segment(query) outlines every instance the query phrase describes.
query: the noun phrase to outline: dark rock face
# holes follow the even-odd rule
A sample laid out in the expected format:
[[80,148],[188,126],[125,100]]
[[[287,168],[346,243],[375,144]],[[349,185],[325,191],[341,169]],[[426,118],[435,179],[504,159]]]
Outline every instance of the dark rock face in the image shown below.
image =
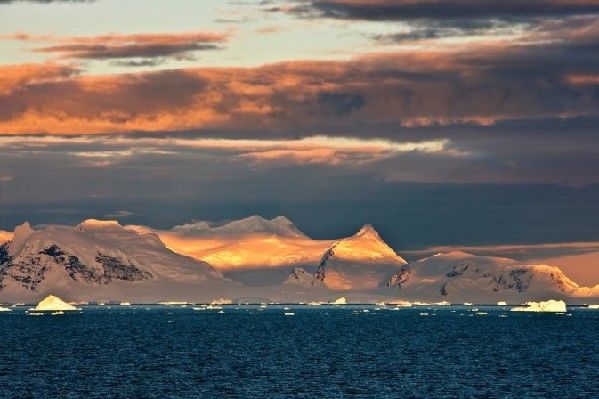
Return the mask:
[[559,275],[552,273],[550,273],[550,277],[552,284],[560,290],[560,291],[565,292],[566,290],[566,286],[564,282]]
[[9,279],[20,283],[24,288],[35,291],[45,278],[48,272],[56,267],[64,269],[72,280],[82,283],[91,284],[108,284],[114,280],[132,282],[146,280],[152,278],[152,274],[144,271],[134,265],[119,258],[98,253],[95,259],[99,266],[90,267],[81,262],[78,257],[67,253],[56,245],[52,245],[38,252],[34,255],[29,255],[15,263],[8,253],[8,244],[3,244],[0,248],[0,290],[6,286],[5,282]]
[[334,249],[337,244],[335,244],[328,248],[327,250],[324,254],[321,259],[317,270],[314,277],[317,281],[324,283],[326,279],[326,266],[329,259],[335,255]]
[[306,276],[307,272],[302,268],[295,268],[291,271],[290,276],[291,279],[299,280]]
[[0,266],[2,266],[7,263],[9,263],[11,258],[10,257],[8,254],[8,243],[3,243],[5,244],[0,245]]
[[10,262],[4,265],[0,274],[0,287],[4,288],[6,279],[9,278],[21,284],[25,288],[31,290],[36,290],[38,285],[43,281],[46,273],[49,269],[46,265],[42,265],[38,256],[37,258],[33,258],[26,264],[14,264]]
[[401,269],[393,274],[389,279],[386,285],[390,287],[393,286],[398,286],[399,289],[401,289],[402,284],[406,283],[410,279],[411,273],[412,273],[408,265],[403,265]]
[[440,294],[445,297],[449,294],[448,289],[453,279],[460,278],[466,274],[473,279],[481,279],[489,281],[491,287],[494,292],[501,290],[515,290],[521,293],[527,291],[533,278],[533,272],[526,268],[517,268],[510,271],[507,275],[503,274],[497,275],[493,272],[469,262],[461,262],[456,265],[446,275],[449,279],[440,287]]
[[104,270],[104,275],[103,277],[105,284],[113,280],[132,281],[141,281],[149,279],[152,277],[151,273],[143,271],[138,268],[131,263],[127,264],[120,259],[116,257],[106,255],[98,254],[95,259],[99,264],[101,264]]
[[56,259],[60,257],[64,256],[64,252],[56,245],[53,245],[43,250],[38,253],[52,257]]
[[81,282],[100,282],[101,276],[96,272],[85,265],[81,263],[78,257],[69,255],[66,259],[62,258],[58,263],[63,265],[71,278],[76,281]]

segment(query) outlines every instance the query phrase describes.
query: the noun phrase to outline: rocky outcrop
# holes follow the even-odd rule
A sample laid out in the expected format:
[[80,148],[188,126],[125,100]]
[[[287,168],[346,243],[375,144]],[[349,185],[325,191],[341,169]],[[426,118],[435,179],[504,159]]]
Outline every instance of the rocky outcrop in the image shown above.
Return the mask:
[[412,263],[394,274],[389,280],[388,286],[396,286],[402,290],[402,294],[411,294],[429,297],[463,298],[470,299],[485,297],[517,298],[529,296],[536,297],[541,297],[549,293],[553,293],[564,296],[574,295],[579,292],[581,288],[561,272],[557,267],[546,265],[528,265],[506,258],[477,256],[458,251],[447,253],[441,253]]
[[407,262],[385,243],[376,231],[371,225],[364,225],[355,235],[338,241],[329,246],[321,258],[315,274],[315,279],[323,284],[328,288],[334,290],[373,290],[387,287],[393,276],[402,271]]
[[319,287],[324,287],[321,281],[315,278],[315,276],[304,269],[299,267],[297,267],[292,270],[284,284],[296,285],[308,288],[316,286]]
[[165,281],[172,285],[191,285],[208,280],[224,281],[222,275],[208,264],[175,253],[166,247],[155,234],[140,233],[126,228],[115,222],[88,220],[76,226],[46,226],[36,231],[27,223],[16,228],[13,240],[0,245],[0,295],[20,295],[27,296],[27,292],[40,293],[52,291],[56,289],[84,294],[109,291],[114,292],[114,285],[123,283],[134,284],[141,290],[150,285]]
[[95,259],[102,267],[104,271],[103,279],[103,283],[107,283],[113,280],[130,281],[128,282],[140,281],[152,278],[152,274],[141,270],[136,266],[117,257],[99,254]]
[[143,271],[138,267],[115,256],[104,255],[100,253],[96,256],[94,265],[86,265],[78,257],[68,253],[55,244],[53,244],[41,250],[16,258],[14,262],[8,257],[6,247],[0,250],[0,256],[2,268],[0,272],[0,286],[4,286],[8,280],[12,280],[20,284],[23,288],[35,291],[46,278],[48,274],[58,269],[64,270],[73,281],[88,284],[108,284],[113,281],[125,281],[132,282],[146,280],[152,278],[152,273]]
[[387,286],[390,287],[397,286],[401,290],[402,285],[408,281],[409,281],[411,275],[411,271],[409,265],[403,265],[400,270],[393,274],[387,282]]

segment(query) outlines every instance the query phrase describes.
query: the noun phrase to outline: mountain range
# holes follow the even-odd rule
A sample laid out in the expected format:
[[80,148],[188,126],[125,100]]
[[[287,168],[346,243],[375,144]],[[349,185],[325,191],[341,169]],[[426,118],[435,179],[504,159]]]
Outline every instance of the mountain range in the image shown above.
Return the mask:
[[218,297],[240,302],[287,302],[330,301],[342,296],[353,302],[405,301],[494,303],[499,300],[514,303],[553,298],[564,299],[571,302],[599,302],[599,287],[581,287],[565,275],[557,266],[523,263],[508,258],[474,255],[457,251],[437,254],[409,263],[384,242],[372,225],[366,225],[350,237],[332,240],[314,240],[303,233],[287,218],[280,216],[269,220],[256,216],[218,224],[200,221],[173,227],[169,230],[159,230],[137,225],[122,225],[115,221],[87,220],[75,226],[49,225],[32,227],[26,222],[12,232],[0,234],[0,302],[33,302],[52,293],[72,301],[124,301],[142,303],[165,301],[209,302]]

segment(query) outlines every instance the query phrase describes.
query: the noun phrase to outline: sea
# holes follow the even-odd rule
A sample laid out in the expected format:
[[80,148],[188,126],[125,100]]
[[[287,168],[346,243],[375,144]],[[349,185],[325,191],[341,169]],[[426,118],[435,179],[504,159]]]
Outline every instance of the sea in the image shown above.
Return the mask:
[[26,307],[12,307],[13,311],[0,313],[0,398],[599,398],[599,310],[569,306],[567,314],[523,313],[509,312],[509,308],[496,306],[419,306],[399,308],[364,305],[339,306],[231,305],[218,309],[195,310],[192,306],[135,305],[131,306],[84,306],[80,312],[58,315],[29,316]]

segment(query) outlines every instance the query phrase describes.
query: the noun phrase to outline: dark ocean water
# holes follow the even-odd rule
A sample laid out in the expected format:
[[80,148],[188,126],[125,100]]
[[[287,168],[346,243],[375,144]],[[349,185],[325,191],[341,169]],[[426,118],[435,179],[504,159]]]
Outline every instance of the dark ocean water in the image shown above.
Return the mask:
[[134,307],[85,307],[82,313],[54,316],[26,316],[24,308],[0,315],[0,398],[295,398],[599,398],[599,311],[579,308],[568,309],[571,315],[511,313],[497,307],[478,307],[485,315],[477,315],[466,307],[411,308],[397,311],[377,310],[372,306],[320,307],[290,307],[295,316],[285,316],[283,307],[225,307],[223,315],[213,311],[195,311],[190,307],[135,306]]

